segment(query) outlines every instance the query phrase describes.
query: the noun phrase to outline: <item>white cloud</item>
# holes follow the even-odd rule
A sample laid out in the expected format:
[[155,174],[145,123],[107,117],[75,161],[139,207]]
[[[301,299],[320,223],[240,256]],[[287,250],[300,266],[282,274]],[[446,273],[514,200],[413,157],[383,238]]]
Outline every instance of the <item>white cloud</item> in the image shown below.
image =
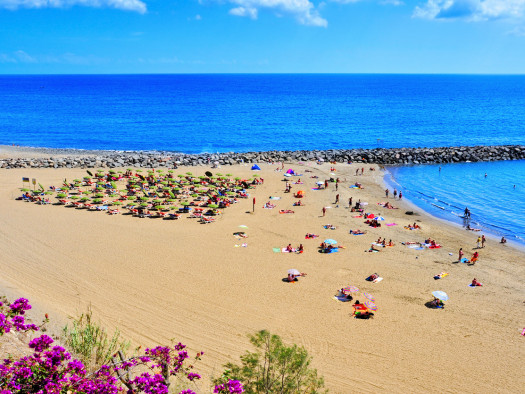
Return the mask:
[[229,13],[236,16],[249,17],[253,19],[257,18],[260,9],[267,9],[272,10],[278,13],[291,15],[296,18],[299,22],[306,25],[326,27],[327,23],[326,19],[322,18],[312,2],[308,0],[229,0],[229,2],[235,4],[237,7],[231,9]]
[[430,19],[463,19],[471,21],[482,21],[498,19],[522,19],[525,15],[525,0],[428,0],[425,4],[416,7],[413,15],[414,17]]
[[246,17],[248,17],[252,19],[257,19],[258,13],[257,9],[255,8],[235,7],[237,8],[234,8],[230,9],[229,14],[237,16]]
[[56,64],[58,63],[63,64],[82,65],[99,64],[106,63],[107,59],[100,58],[92,55],[84,56],[77,55],[73,53],[65,53],[58,55],[42,54],[44,55],[31,55],[22,50],[18,50],[12,53],[0,53],[0,63],[32,64]]
[[145,13],[147,9],[146,4],[140,0],[0,0],[0,7],[14,10],[20,8],[64,8],[77,5],[81,6],[101,8],[106,7],[142,13]]

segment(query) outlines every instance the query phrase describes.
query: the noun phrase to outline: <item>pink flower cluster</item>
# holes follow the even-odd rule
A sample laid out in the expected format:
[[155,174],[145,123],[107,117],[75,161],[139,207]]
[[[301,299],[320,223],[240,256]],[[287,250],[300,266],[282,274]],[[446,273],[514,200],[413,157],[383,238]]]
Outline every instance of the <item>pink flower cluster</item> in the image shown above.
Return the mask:
[[[88,373],[81,361],[74,359],[62,346],[51,346],[54,342],[52,338],[46,335],[42,335],[30,341],[29,347],[34,353],[18,360],[6,359],[0,365],[0,394],[13,394],[23,392],[50,394],[61,393],[108,394],[127,393],[168,394],[171,376],[182,375],[192,382],[201,378],[199,374],[192,372],[193,365],[186,366],[185,362],[189,357],[184,345],[179,343],[171,347],[157,347],[145,350],[144,355],[118,361],[114,358],[111,365],[103,365],[93,373]],[[20,298],[6,308],[4,303],[0,302],[0,335],[10,331],[13,326],[17,331],[39,330],[38,325],[26,324],[22,315],[32,307],[26,299]],[[230,394],[244,392],[241,382],[231,380],[227,383],[215,386],[214,393]],[[144,366],[149,371],[133,376],[133,369],[139,365]],[[184,390],[179,394],[196,394],[191,390]],[[194,359],[199,360],[203,353],[199,352]]]

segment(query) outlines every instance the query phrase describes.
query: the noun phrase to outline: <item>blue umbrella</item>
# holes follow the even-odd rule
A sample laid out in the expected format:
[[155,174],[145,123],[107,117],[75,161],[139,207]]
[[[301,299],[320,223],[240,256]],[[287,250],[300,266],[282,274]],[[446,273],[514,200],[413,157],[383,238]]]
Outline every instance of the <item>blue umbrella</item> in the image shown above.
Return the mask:
[[337,244],[337,241],[333,239],[327,239],[323,241],[325,242],[324,243],[331,245]]
[[449,298],[447,294],[443,291],[435,291],[431,294],[436,298],[442,301],[447,301]]

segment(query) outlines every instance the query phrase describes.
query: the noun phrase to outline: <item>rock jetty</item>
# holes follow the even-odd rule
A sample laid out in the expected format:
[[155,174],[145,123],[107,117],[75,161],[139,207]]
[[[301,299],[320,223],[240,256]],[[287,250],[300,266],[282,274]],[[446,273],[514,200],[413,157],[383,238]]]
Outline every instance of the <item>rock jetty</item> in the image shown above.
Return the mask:
[[[138,167],[149,168],[189,166],[231,165],[243,163],[309,161],[316,160],[342,162],[352,162],[387,165],[401,165],[468,162],[514,160],[525,159],[525,145],[506,145],[502,146],[476,146],[421,148],[405,148],[349,149],[302,151],[268,151],[264,152],[183,154],[178,152],[116,151],[87,151],[41,148],[16,148],[24,154],[25,158],[8,158],[0,159],[0,168],[8,169],[15,168],[105,168]],[[38,157],[32,158],[26,157],[32,152],[38,153]]]

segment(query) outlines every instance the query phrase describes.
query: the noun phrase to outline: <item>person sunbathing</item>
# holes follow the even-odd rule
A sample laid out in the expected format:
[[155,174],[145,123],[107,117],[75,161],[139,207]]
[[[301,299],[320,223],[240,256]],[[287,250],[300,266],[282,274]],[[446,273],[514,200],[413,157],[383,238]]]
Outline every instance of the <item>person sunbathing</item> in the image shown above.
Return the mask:
[[290,245],[292,244],[288,244],[287,248],[286,246],[286,251],[288,252],[292,252],[293,250],[292,246]]
[[298,201],[293,203],[293,206],[304,206],[304,205],[301,200]]
[[350,230],[350,234],[358,235],[365,234],[366,232],[366,231],[364,232],[359,229],[355,230]]
[[500,243],[505,244],[507,241],[505,237],[503,236],[500,241]]
[[365,251],[366,252],[378,252],[381,250],[374,248],[374,245],[371,245],[369,250]]
[[297,249],[297,253],[302,253],[304,252],[304,248],[302,244],[301,243]]
[[472,281],[471,286],[483,286],[483,284],[477,281],[475,277]]
[[430,306],[434,308],[444,308],[444,302],[439,299],[435,297],[433,298],[435,299],[430,302]]
[[305,236],[305,239],[311,239],[319,237],[319,235],[316,235],[311,233],[307,233]]
[[378,277],[379,279],[379,274],[377,273],[375,273],[371,275],[364,280],[369,281],[373,281],[377,279]]

